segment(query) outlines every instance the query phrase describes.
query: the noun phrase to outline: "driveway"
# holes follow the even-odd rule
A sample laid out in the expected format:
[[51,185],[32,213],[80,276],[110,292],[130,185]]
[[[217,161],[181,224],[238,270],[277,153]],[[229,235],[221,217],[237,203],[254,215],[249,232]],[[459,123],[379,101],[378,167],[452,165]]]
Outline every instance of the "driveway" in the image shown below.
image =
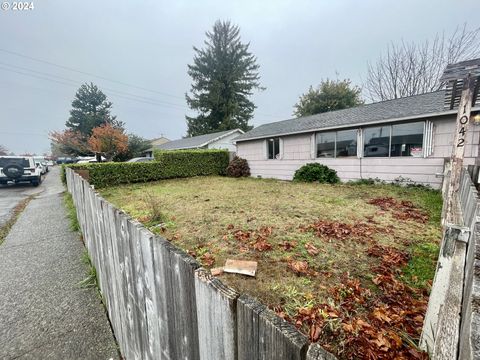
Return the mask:
[[[58,169],[53,169],[42,184],[39,193],[27,206],[0,247],[0,359],[105,359],[118,358],[117,347],[103,306],[96,290],[92,288],[83,288],[78,284],[86,277],[87,269],[81,258],[85,249],[77,234],[70,231],[62,196],[64,189],[60,181]],[[7,195],[3,198],[15,201],[30,194],[31,188],[19,187],[0,190]]]

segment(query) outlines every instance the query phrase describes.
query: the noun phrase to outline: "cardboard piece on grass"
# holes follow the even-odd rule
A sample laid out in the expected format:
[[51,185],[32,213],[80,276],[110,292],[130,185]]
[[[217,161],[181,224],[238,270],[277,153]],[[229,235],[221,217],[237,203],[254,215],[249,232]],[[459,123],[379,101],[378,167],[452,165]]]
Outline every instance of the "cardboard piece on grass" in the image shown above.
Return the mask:
[[256,272],[257,268],[257,263],[256,261],[252,261],[238,260],[227,259],[225,265],[223,269],[224,272],[229,273],[236,273],[245,275],[255,277]]
[[218,267],[210,269],[210,272],[212,276],[216,276],[220,275],[224,273],[224,271],[223,267]]

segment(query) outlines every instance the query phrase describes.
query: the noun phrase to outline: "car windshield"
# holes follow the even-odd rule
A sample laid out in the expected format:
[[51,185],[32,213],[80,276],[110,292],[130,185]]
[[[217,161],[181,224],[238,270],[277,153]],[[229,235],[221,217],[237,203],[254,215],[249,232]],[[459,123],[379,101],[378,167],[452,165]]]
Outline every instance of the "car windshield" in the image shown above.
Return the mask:
[[15,164],[20,165],[23,167],[29,167],[29,160],[25,158],[0,158],[0,168],[2,168],[6,166],[8,164]]

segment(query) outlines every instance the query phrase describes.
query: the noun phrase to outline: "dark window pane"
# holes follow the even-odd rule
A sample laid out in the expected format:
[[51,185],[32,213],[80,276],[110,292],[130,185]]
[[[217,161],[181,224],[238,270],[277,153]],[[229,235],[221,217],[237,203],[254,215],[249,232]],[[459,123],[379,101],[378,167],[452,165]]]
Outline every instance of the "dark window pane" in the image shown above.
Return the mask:
[[343,131],[338,131],[336,139],[336,157],[355,156],[357,155],[357,130],[345,130]]
[[279,155],[279,138],[272,138],[268,139],[268,159],[278,159]]
[[268,139],[268,158],[270,159],[274,159],[274,139]]
[[335,132],[326,132],[324,133],[317,133],[316,135],[317,157],[334,157],[335,149]]
[[389,155],[390,126],[382,126],[378,127],[364,128],[364,157],[388,157]]
[[421,157],[423,154],[423,138],[424,122],[417,122],[413,123],[409,123],[396,125],[392,125],[391,153],[391,157],[404,156],[412,156]]

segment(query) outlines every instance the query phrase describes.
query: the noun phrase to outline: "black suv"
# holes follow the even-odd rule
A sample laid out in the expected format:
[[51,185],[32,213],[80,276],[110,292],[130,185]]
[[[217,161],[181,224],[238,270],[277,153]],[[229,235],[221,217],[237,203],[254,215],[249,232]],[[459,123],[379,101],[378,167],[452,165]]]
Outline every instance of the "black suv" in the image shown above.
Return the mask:
[[30,182],[33,186],[37,186],[42,182],[41,173],[42,169],[36,166],[35,161],[33,157],[11,156],[0,156],[0,184],[6,184],[10,181],[15,183],[22,182]]

